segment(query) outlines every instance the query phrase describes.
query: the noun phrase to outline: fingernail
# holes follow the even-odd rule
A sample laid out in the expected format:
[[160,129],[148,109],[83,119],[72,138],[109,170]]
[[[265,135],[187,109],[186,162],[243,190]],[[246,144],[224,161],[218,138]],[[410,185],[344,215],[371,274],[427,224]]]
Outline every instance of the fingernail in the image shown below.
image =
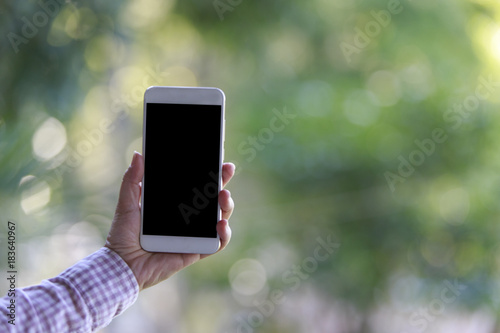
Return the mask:
[[134,152],[133,157],[131,162],[131,166],[135,166],[137,162],[139,154],[139,152],[135,151]]

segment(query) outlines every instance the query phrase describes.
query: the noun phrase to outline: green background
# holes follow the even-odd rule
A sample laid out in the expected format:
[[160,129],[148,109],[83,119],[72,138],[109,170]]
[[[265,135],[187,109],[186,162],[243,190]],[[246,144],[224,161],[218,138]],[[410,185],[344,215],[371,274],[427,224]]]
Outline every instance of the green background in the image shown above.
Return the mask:
[[[496,319],[499,312],[500,236],[499,206],[500,128],[500,2],[493,0],[346,1],[340,0],[287,1],[248,1],[244,0],[188,1],[139,0],[118,2],[88,1],[4,1],[0,6],[0,197],[1,247],[5,247],[7,220],[17,222],[19,285],[34,284],[55,275],[104,244],[116,203],[120,180],[135,150],[141,151],[143,92],[149,85],[216,86],[226,93],[226,160],[237,164],[237,174],[228,187],[237,205],[230,222],[234,235],[226,251],[202,261],[140,295],[138,302],[101,332],[463,332],[489,332],[500,329]],[[165,124],[165,130],[177,131],[175,124]],[[167,155],[169,163],[180,163]]]

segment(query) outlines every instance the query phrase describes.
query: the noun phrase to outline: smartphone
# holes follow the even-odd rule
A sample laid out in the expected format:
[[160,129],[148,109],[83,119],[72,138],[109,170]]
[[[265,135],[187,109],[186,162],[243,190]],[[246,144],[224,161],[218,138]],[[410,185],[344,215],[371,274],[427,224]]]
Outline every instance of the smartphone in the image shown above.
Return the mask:
[[143,141],[143,153],[145,164],[144,178],[142,183],[140,244],[144,250],[152,252],[194,253],[209,254],[217,251],[221,243],[215,228],[221,214],[217,198],[222,186],[221,178],[224,149],[224,114],[225,96],[221,89],[204,87],[174,87],[154,86],[147,89],[144,96]]

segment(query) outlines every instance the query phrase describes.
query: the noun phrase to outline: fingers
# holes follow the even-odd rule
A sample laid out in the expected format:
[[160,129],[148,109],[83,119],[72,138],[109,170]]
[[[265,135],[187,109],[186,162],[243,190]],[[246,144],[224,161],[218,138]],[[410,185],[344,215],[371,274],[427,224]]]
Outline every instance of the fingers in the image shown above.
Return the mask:
[[[231,196],[230,191],[224,189],[219,192],[218,198],[221,211],[221,219],[218,223],[216,227],[217,232],[219,236],[220,242],[220,246],[218,252],[223,250],[228,244],[230,240],[232,232],[230,227],[228,221],[231,216],[234,209],[234,202]],[[223,186],[227,185],[227,184],[233,176],[235,171],[235,165],[231,163],[224,163],[222,173]]]
[[221,219],[223,220],[219,221],[216,227],[220,240],[220,246],[218,251],[220,251],[224,249],[228,244],[230,240],[232,232],[226,219]]
[[142,181],[144,170],[144,161],[143,157],[140,153],[136,152],[135,151],[129,168],[126,170],[123,181],[124,180],[134,183],[138,183]]
[[143,177],[144,169],[144,161],[143,156],[139,153],[135,151],[131,164],[124,174],[120,190],[119,198],[117,207],[117,211],[122,214],[123,214],[131,210],[135,210],[138,206],[141,192],[141,182]]
[[[219,249],[216,251],[218,252],[222,251],[228,244],[230,241],[232,233],[231,229],[227,220],[226,219],[222,219],[217,223],[216,228],[218,235],[219,235],[220,243]],[[214,254],[203,254],[199,256],[201,260],[202,259],[210,256]]]
[[234,202],[229,191],[224,189],[219,194],[219,199],[218,197],[220,207],[222,212],[221,217],[223,219],[224,219],[228,220],[231,216],[234,209]]
[[225,187],[229,181],[230,181],[233,176],[235,172],[235,165],[232,163],[224,163],[222,167],[222,179],[223,187]]

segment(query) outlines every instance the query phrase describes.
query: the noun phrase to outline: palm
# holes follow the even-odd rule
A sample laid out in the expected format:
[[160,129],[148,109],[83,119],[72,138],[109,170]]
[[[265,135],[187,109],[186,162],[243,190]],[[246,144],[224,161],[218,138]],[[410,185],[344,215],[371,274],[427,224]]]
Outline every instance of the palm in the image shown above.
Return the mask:
[[[144,251],[139,242],[141,206],[140,208],[141,183],[143,172],[143,157],[137,153],[130,167],[125,174],[120,192],[120,196],[112,226],[105,245],[118,253],[131,268],[139,284],[140,289],[144,289],[162,281],[184,268],[209,255],[170,253],[154,253]],[[228,190],[222,190],[219,195],[219,202],[221,207],[223,219],[217,225],[217,231],[221,240],[220,251],[228,244],[231,232],[227,223],[233,209],[233,203]],[[234,165],[227,163],[223,165],[223,185],[224,187],[234,174]]]

